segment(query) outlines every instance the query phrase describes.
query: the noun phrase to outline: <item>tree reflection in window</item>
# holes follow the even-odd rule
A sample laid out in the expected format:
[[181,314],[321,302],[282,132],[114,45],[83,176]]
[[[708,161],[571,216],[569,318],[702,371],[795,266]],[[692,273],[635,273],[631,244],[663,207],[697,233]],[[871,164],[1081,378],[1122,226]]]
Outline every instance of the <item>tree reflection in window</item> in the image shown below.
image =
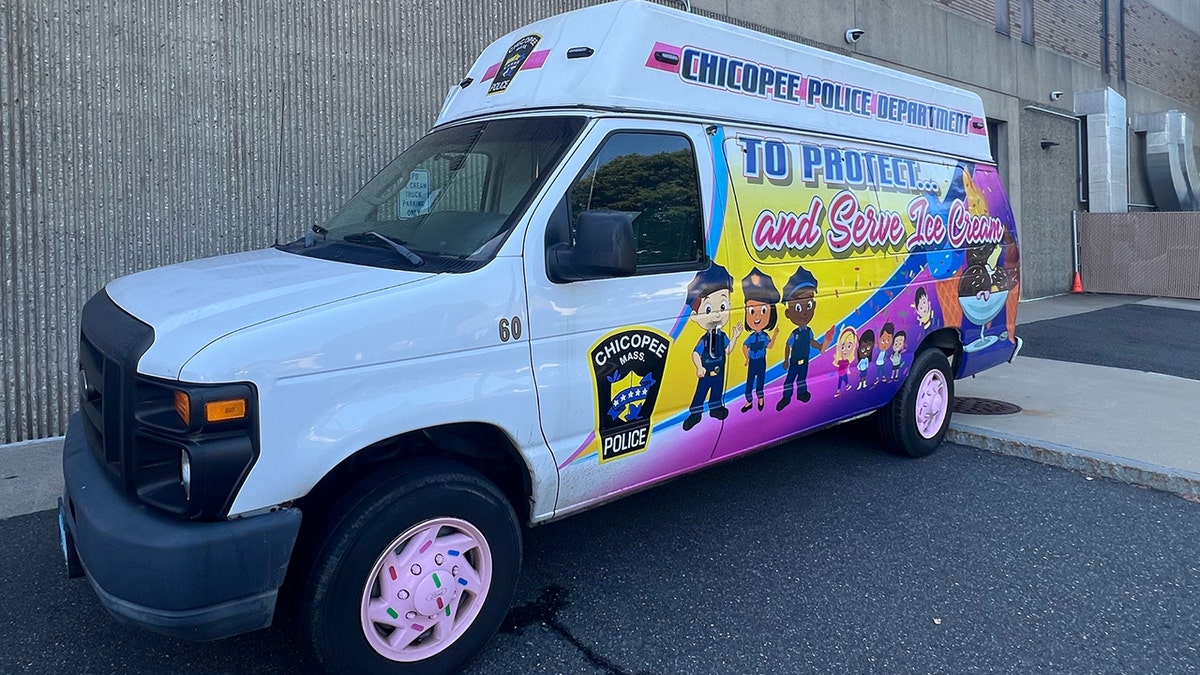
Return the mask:
[[700,262],[704,257],[698,180],[695,158],[690,142],[684,136],[630,132],[611,135],[573,186],[570,197],[573,232],[581,214],[586,210],[609,209],[625,212],[632,218],[637,245],[638,270],[652,266]]

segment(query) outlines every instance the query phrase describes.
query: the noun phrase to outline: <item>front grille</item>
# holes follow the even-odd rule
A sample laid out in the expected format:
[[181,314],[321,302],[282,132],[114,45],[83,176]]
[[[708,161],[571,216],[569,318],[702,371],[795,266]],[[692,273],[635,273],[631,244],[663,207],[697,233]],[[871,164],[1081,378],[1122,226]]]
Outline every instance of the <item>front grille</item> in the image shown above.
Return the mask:
[[[105,424],[106,403],[105,388],[105,372],[118,372],[116,363],[106,358],[86,336],[81,333],[80,348],[80,389],[81,395],[80,408],[83,420],[83,428],[89,447],[101,465],[119,480],[121,476],[119,449],[119,443],[105,444],[105,430],[118,428],[118,424]],[[116,410],[119,401],[114,399],[109,411]],[[116,390],[109,393],[116,396]]]
[[79,355],[81,400],[80,404],[84,433],[91,450],[101,465],[127,491],[131,491],[132,441],[134,423],[133,416],[135,399],[134,388],[137,363],[153,341],[153,328],[121,310],[102,289],[85,304],[82,314]]

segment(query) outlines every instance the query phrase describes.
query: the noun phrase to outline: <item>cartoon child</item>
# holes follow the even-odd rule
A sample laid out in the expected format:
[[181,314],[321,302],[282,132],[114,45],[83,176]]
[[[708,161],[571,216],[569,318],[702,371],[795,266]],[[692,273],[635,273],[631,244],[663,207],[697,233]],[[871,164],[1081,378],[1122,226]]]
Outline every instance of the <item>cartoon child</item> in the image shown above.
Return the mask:
[[743,351],[748,369],[744,393],[746,402],[741,410],[746,413],[754,406],[752,394],[757,393],[757,404],[760,411],[764,409],[764,391],[768,349],[774,346],[778,335],[776,306],[781,297],[771,278],[755,267],[742,281],[743,293],[746,301],[745,318],[745,328],[749,332],[743,344]]
[[777,404],[777,410],[783,410],[790,402],[794,391],[797,399],[802,402],[810,401],[811,396],[807,386],[807,377],[810,358],[810,347],[823,351],[832,338],[833,326],[820,341],[816,341],[809,325],[813,317],[816,304],[817,279],[801,265],[789,279],[784,289],[786,303],[784,315],[796,326],[786,342],[784,361],[787,371],[783,388],[783,397]]
[[921,327],[928,330],[932,323],[933,316],[931,304],[927,293],[924,287],[919,287],[916,292],[915,297],[915,306],[916,316]]
[[841,389],[843,384],[848,392],[850,390],[849,377],[849,368],[855,355],[855,347],[857,336],[854,328],[847,326],[842,331],[838,338],[835,350],[834,361],[838,374],[838,379],[834,394],[835,398],[841,395]]
[[884,324],[880,330],[877,347],[878,353],[875,363],[876,367],[876,376],[873,384],[882,381],[888,381],[887,373],[885,373],[886,361],[888,357],[888,352],[891,348],[895,331],[894,325],[889,321]]
[[891,374],[891,379],[895,381],[899,379],[899,375],[903,360],[902,355],[905,349],[906,337],[905,331],[898,331],[894,337],[894,341],[892,347],[891,363],[892,367]]
[[857,368],[859,372],[859,377],[857,389],[867,388],[868,370],[872,354],[875,344],[875,335],[873,330],[867,329],[860,335],[857,352]]
[[720,329],[729,321],[733,280],[724,267],[712,262],[708,268],[698,273],[688,286],[688,302],[692,312],[690,319],[705,330],[692,355],[698,378],[696,390],[689,409],[690,413],[681,426],[685,431],[691,429],[701,420],[706,398],[709,415],[719,420],[725,419],[729,413],[723,402],[726,360],[742,330],[741,324],[734,327],[733,341]]

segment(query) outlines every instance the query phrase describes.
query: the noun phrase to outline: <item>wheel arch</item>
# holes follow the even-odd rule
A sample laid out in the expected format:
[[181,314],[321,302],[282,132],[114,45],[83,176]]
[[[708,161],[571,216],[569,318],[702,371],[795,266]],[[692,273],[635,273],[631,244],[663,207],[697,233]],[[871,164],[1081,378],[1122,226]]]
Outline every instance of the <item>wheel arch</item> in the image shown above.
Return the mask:
[[959,330],[951,327],[944,327],[930,333],[922,340],[915,353],[919,353],[927,348],[936,348],[942,351],[950,362],[952,376],[957,377],[962,365],[962,359],[963,347]]
[[495,484],[508,500],[521,522],[528,524],[531,518],[533,487],[532,471],[511,437],[500,427],[485,422],[457,422],[411,430],[373,443],[347,456],[323,476],[305,496],[297,500],[296,505],[305,513],[321,513],[366,478],[399,462],[422,458],[439,458],[457,462],[477,472]]

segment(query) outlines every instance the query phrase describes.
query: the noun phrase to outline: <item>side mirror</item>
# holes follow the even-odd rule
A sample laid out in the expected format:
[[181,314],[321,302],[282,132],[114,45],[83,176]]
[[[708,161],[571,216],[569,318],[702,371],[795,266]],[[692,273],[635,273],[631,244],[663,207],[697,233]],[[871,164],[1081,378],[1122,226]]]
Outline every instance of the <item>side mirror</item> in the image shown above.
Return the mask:
[[619,211],[603,209],[587,211],[581,214],[575,233],[575,244],[557,244],[548,251],[548,270],[553,281],[564,282],[611,277],[632,276],[636,270],[636,248],[631,216]]

